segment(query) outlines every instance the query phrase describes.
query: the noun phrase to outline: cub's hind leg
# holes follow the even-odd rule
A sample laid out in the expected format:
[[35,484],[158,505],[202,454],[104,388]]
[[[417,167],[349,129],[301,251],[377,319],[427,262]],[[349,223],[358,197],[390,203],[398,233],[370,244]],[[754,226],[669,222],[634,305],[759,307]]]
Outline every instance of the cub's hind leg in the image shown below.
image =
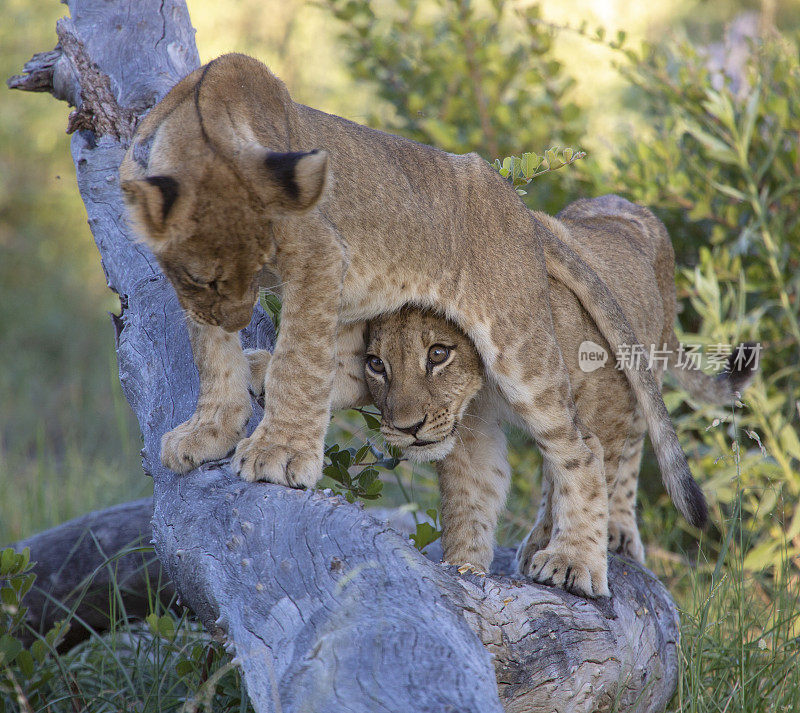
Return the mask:
[[505,502],[510,479],[510,468],[507,460],[505,437],[500,427],[496,411],[490,407],[485,390],[470,405],[457,429],[458,442],[449,455],[436,463],[441,497],[442,542],[445,562],[459,565],[468,563],[483,571],[488,571],[493,557],[494,537],[498,518]]
[[552,476],[550,472],[550,462],[544,459],[542,463],[541,488],[541,497],[536,520],[531,530],[518,547],[516,555],[517,571],[522,572],[528,571],[533,557],[537,552],[546,548],[552,535]]
[[633,416],[626,441],[619,459],[616,476],[609,493],[609,550],[629,557],[644,564],[645,555],[636,520],[636,499],[638,480],[644,440],[646,433],[646,425],[640,409],[637,405]]

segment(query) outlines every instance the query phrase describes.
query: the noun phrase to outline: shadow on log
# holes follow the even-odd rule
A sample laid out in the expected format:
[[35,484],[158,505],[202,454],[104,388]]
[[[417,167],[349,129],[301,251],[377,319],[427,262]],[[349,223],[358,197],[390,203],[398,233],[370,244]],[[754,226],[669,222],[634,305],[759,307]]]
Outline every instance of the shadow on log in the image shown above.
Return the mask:
[[[121,315],[115,319],[120,379],[144,435],[143,468],[155,479],[151,534],[164,572],[211,633],[225,639],[242,671],[255,711],[460,712],[662,710],[672,695],[677,681],[677,616],[666,589],[647,571],[613,557],[608,570],[613,599],[592,601],[509,577],[511,550],[499,550],[491,576],[465,575],[424,558],[396,530],[357,507],[319,491],[303,492],[268,484],[246,484],[232,475],[226,462],[209,463],[181,478],[163,468],[159,459],[160,436],[192,414],[199,386],[177,298],[144,245],[135,243],[126,226],[118,183],[118,167],[137,120],[176,82],[200,64],[186,7],[181,0],[70,0],[71,19],[59,20],[57,49],[33,57],[24,76],[9,79],[10,87],[49,92],[77,107],[68,121],[79,185],[110,288],[120,295]],[[98,559],[114,554],[102,512],[27,540],[40,564],[40,603],[71,586],[65,567],[45,570],[57,538],[94,544]],[[141,502],[122,507],[129,521],[118,545],[126,547],[143,532],[149,506]],[[271,346],[270,321],[258,312],[243,337],[246,346]],[[143,573],[140,551],[132,572]],[[262,415],[257,407],[250,428]],[[110,516],[120,525],[120,510]]]

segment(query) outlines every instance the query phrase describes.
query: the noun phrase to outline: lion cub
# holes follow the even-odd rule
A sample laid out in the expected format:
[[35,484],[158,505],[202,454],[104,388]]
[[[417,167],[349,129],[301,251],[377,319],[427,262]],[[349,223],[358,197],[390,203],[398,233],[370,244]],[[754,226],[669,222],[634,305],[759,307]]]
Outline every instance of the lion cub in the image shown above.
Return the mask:
[[[467,562],[487,571],[491,561],[497,519],[505,501],[510,473],[500,421],[518,421],[485,377],[480,358],[466,335],[449,321],[428,311],[406,308],[370,321],[365,367],[366,381],[374,403],[382,413],[381,431],[386,440],[415,461],[436,461],[441,496],[444,560],[459,564]],[[716,377],[677,367],[679,344],[673,328],[676,305],[673,253],[665,228],[649,211],[619,199],[612,211],[593,200],[576,201],[558,216],[570,229],[571,247],[606,279],[644,347],[644,359],[655,349],[666,361],[654,360],[654,372],[660,386],[665,365],[693,398],[714,403],[727,403],[753,378],[752,355],[748,344],[730,356],[726,370]],[[607,542],[608,549],[644,563],[644,552],[636,521],[635,507],[638,475],[647,426],[640,407],[605,338],[572,292],[557,280],[548,278],[555,334],[569,375],[580,426],[598,437],[602,446],[607,492],[589,493],[589,500],[608,498],[608,523],[586,516],[578,525],[589,543]],[[548,546],[553,530],[553,510],[573,494],[567,487],[556,494],[546,458],[543,462],[542,495],[536,523],[516,552],[519,573],[528,574],[534,554]],[[605,365],[590,371],[578,363],[583,342],[592,342],[609,356]],[[574,588],[568,576],[566,589]]]
[[[581,572],[574,585],[587,595],[608,594],[605,547],[588,545],[572,510],[605,512],[603,505],[586,499],[605,482],[597,437],[578,428],[567,372],[553,330],[547,283],[548,272],[570,287],[613,346],[640,341],[603,281],[556,234],[558,221],[530,213],[511,186],[477,154],[458,156],[367,128],[294,102],[282,82],[261,63],[243,55],[227,54],[199,68],[178,83],[140,122],[119,169],[131,227],[153,253],[183,307],[200,385],[195,413],[162,436],[161,463],[180,474],[232,452],[231,469],[247,481],[264,481],[294,487],[312,487],[321,477],[324,438],[332,402],[339,335],[354,335],[358,324],[411,303],[449,316],[472,340],[489,375],[547,459],[557,488],[576,491],[563,507],[553,506],[554,533],[546,550],[537,553],[531,576],[563,585],[565,572]],[[644,410],[663,477],[676,504],[690,523],[701,526],[708,516],[704,497],[692,476],[650,370],[625,367],[626,375]],[[281,331],[265,378],[265,413],[252,435],[242,437],[252,410],[247,387],[249,368],[236,333],[250,322],[263,269],[275,273],[284,287]]]
[[[440,487],[444,556],[449,563],[469,563],[487,571],[491,561],[497,519],[504,504],[510,476],[501,421],[518,422],[485,373],[481,360],[470,339],[452,323],[432,312],[408,307],[369,321],[366,357],[361,350],[362,336],[340,335],[334,402],[337,408],[374,402],[382,412],[381,431],[386,440],[415,461],[436,461]],[[536,523],[518,551],[518,569],[529,576],[535,555],[551,541],[554,509],[569,509],[582,520],[575,525],[587,542],[644,561],[644,552],[636,523],[635,506],[638,473],[646,427],[644,414],[623,372],[617,369],[609,344],[573,293],[552,276],[548,281],[555,334],[567,368],[581,429],[595,434],[602,446],[605,486],[583,496],[603,503],[603,516],[587,515],[570,504],[578,484],[556,488],[546,458],[543,462],[542,498]],[[678,341],[672,326],[676,309],[673,250],[664,226],[646,209],[614,197],[574,202],[564,210],[552,224],[557,233],[613,287],[612,291],[648,353],[652,346],[667,357],[666,365],[694,398],[723,404],[748,383],[753,370],[744,368],[748,350],[731,357],[727,371],[715,378],[698,371],[677,368]],[[609,356],[604,366],[589,372],[579,368],[579,352],[584,342],[592,342]],[[250,352],[253,383],[258,390],[269,358],[265,352]],[[565,577],[568,590],[583,591],[572,572]],[[653,369],[660,385],[665,364],[656,360]]]

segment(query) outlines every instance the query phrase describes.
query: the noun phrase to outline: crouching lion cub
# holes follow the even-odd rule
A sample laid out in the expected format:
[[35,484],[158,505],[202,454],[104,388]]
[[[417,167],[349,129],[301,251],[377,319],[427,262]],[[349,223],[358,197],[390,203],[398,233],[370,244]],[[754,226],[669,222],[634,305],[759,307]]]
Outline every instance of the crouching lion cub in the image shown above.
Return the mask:
[[[360,381],[362,365],[369,396],[382,413],[382,436],[414,461],[437,461],[441,499],[444,558],[451,563],[470,563],[486,570],[491,562],[496,521],[505,501],[509,478],[505,440],[499,422],[519,420],[485,378],[481,359],[467,336],[451,322],[428,311],[407,307],[369,321],[366,357],[356,352],[341,353],[333,402],[340,406],[362,404],[369,399]],[[727,370],[717,377],[677,366],[678,342],[672,327],[676,310],[673,251],[664,226],[648,210],[612,196],[573,203],[558,216],[559,222],[540,216],[612,285],[618,301],[640,338],[646,355],[652,348],[667,359],[654,361],[659,384],[666,365],[692,397],[715,403],[728,403],[754,374],[749,348],[730,357]],[[606,480],[601,492],[589,494],[591,500],[607,500],[608,506],[602,517],[586,513],[579,523],[585,541],[607,543],[608,549],[644,562],[644,552],[636,523],[635,506],[638,473],[646,427],[642,409],[623,373],[617,369],[608,343],[573,293],[557,279],[548,279],[555,334],[567,368],[581,425],[598,437],[602,448]],[[574,488],[555,487],[546,460],[542,480],[542,498],[536,523],[518,551],[519,571],[529,575],[534,554],[547,547],[552,536],[554,508],[574,497]],[[584,342],[592,342],[609,356],[608,363],[590,372],[579,367],[579,352]],[[256,389],[270,356],[265,351],[249,353]],[[575,573],[568,573],[565,586],[571,590]]]
[[[580,527],[583,512],[605,511],[605,503],[589,501],[589,494],[605,488],[599,440],[578,426],[566,368],[553,330],[546,269],[574,291],[612,347],[639,341],[606,286],[572,250],[554,237],[549,221],[531,214],[508,183],[477,155],[458,156],[358,125],[293,102],[284,85],[257,60],[232,53],[206,64],[179,82],[140,122],[119,171],[132,226],[153,252],[184,308],[201,384],[195,414],[162,438],[162,462],[181,474],[235,449],[231,466],[243,479],[303,487],[319,480],[336,366],[336,337],[342,332],[359,337],[349,326],[411,303],[446,315],[471,338],[492,383],[542,450],[556,489],[572,488],[574,496],[553,507],[553,534],[547,547],[535,556],[534,577],[564,585],[566,572],[577,572],[575,588],[588,595],[607,593],[605,545],[586,543]],[[284,284],[282,328],[266,377],[264,418],[250,437],[241,439],[251,411],[248,389],[248,364],[235,333],[250,321],[261,271],[267,266]],[[704,498],[691,475],[650,370],[630,367],[624,372],[644,409],[665,483],[686,519],[700,526],[707,514]]]

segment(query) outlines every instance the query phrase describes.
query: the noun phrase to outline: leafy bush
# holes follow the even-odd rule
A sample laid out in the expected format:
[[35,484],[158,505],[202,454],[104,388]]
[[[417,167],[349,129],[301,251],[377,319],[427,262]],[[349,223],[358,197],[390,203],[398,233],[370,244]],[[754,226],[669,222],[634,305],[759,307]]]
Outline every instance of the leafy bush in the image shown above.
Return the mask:
[[[538,4],[521,9],[509,0],[492,0],[483,4],[466,0],[389,0],[380,4],[379,12],[369,0],[326,0],[326,4],[341,23],[340,35],[347,54],[350,71],[355,80],[368,83],[379,100],[367,118],[367,124],[455,153],[478,152],[488,160],[554,145],[575,145],[582,132],[584,122],[580,108],[568,98],[573,82],[553,55],[554,32],[541,23]],[[570,181],[568,176],[536,186],[538,207],[558,209],[567,195],[560,181]]]
[[44,636],[35,640],[30,646],[26,646],[21,636],[26,627],[25,620],[27,611],[23,600],[33,586],[35,579],[27,548],[19,553],[10,548],[0,551],[0,712],[19,710],[31,711],[31,706],[40,707],[48,702],[49,682],[55,676],[51,666],[45,665],[51,661],[51,655],[67,628],[65,624],[59,624]]
[[[682,262],[693,260],[698,264],[678,274],[679,297],[688,297],[688,307],[681,319],[686,330],[683,341],[714,345],[750,340],[762,343],[761,376],[744,398],[746,407],[738,417],[746,435],[741,468],[737,470],[731,450],[731,414],[706,407],[695,411],[677,407],[678,398],[668,398],[691,463],[711,495],[730,507],[738,486],[744,488],[743,515],[757,522],[745,566],[756,569],[779,563],[784,536],[790,542],[790,556],[800,554],[800,509],[795,505],[800,486],[800,443],[796,434],[800,398],[800,160],[800,87],[799,38],[774,35],[750,44],[748,60],[737,77],[711,72],[706,54],[687,43],[646,45],[641,53],[627,52],[629,61],[623,68],[651,125],[647,136],[638,136],[618,152],[611,181],[617,191],[656,210],[666,224]],[[608,191],[609,177],[603,177],[603,189]]]

